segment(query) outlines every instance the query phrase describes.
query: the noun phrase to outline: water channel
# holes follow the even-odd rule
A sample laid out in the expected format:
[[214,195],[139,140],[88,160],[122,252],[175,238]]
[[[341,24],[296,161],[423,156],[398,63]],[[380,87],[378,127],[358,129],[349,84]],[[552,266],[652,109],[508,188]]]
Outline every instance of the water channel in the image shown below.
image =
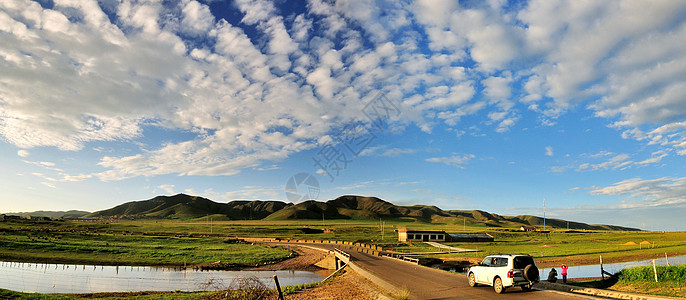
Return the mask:
[[[586,265],[576,266],[570,265],[568,271],[568,278],[578,278],[601,277],[601,273],[600,264],[594,265]],[[603,269],[608,272],[614,274],[626,268],[641,266],[652,266],[652,259],[650,260],[635,261],[616,263],[607,263],[607,259],[603,265]],[[682,256],[668,257],[669,265],[686,264],[686,255]],[[540,276],[542,280],[546,279],[551,268],[544,268],[540,270]],[[663,257],[655,260],[656,265],[666,265],[668,260]],[[557,271],[559,280],[562,276],[558,274],[562,271],[559,267],[554,267]]]
[[54,293],[84,293],[107,292],[160,291],[189,291],[212,290],[231,287],[237,285],[236,278],[243,279],[253,276],[257,278],[270,288],[274,288],[273,275],[277,275],[281,286],[318,282],[325,278],[324,274],[306,271],[195,271],[190,269],[186,270],[159,267],[105,266],[0,262],[0,288],[23,292]]

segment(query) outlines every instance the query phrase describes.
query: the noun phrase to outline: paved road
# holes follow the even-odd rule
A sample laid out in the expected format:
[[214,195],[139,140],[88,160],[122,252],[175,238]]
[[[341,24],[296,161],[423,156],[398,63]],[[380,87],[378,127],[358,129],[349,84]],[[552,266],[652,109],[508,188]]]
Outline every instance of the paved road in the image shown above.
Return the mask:
[[503,294],[496,294],[490,286],[468,287],[466,276],[459,274],[450,273],[388,258],[374,256],[356,251],[356,247],[345,245],[317,244],[308,244],[311,246],[328,249],[338,248],[349,253],[356,264],[375,274],[398,287],[405,288],[410,291],[412,299],[429,299],[433,300],[444,299],[561,299],[577,299],[590,298],[555,292],[534,290],[530,292],[524,292],[519,288],[510,288]]

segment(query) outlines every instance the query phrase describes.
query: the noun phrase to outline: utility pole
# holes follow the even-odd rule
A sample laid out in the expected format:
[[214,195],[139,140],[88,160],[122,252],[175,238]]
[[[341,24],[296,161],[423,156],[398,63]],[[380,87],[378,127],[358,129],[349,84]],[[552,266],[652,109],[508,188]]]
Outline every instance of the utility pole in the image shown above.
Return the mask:
[[543,216],[544,222],[544,231],[546,231],[546,214],[545,216],[546,211],[545,208],[546,210],[545,203],[545,197],[543,200],[543,206],[544,212]]
[[380,217],[379,228],[380,228],[381,240],[383,240],[384,236],[384,229],[385,221],[384,223]]

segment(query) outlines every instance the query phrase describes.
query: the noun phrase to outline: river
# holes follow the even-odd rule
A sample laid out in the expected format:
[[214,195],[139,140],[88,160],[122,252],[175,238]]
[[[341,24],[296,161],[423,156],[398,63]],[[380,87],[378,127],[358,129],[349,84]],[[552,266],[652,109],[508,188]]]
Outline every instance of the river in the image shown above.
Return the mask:
[[84,293],[107,292],[162,291],[190,291],[213,290],[231,287],[238,284],[235,278],[243,279],[253,276],[257,278],[270,288],[274,288],[273,275],[277,275],[281,286],[318,282],[324,279],[324,275],[308,271],[204,271],[184,270],[160,267],[110,266],[76,265],[0,262],[0,288],[23,292],[54,293]]
[[[586,265],[576,266],[570,265],[568,271],[568,278],[577,278],[600,277],[601,275],[600,264],[594,265]],[[604,270],[613,274],[627,268],[639,266],[652,266],[652,259],[650,260],[635,261],[616,263],[607,263],[607,259],[602,266]],[[669,263],[671,265],[682,264],[686,264],[686,255],[684,256],[680,256],[668,257]],[[540,272],[541,281],[547,279],[548,274],[552,268],[543,268]],[[667,265],[667,260],[663,257],[655,260],[656,265]],[[556,267],[559,279],[561,279],[561,268]]]

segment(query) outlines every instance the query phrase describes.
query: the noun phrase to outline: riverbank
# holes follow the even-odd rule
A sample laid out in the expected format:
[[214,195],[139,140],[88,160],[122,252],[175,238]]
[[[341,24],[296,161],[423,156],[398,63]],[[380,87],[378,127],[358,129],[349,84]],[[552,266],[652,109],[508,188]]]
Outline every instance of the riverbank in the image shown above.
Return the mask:
[[[233,269],[252,267],[279,262],[291,257],[295,254],[281,247],[248,243],[225,236],[211,236],[195,233],[191,231],[170,233],[156,233],[149,224],[141,227],[124,224],[81,224],[55,221],[44,223],[10,222],[0,222],[0,260],[29,263],[52,263],[115,266],[119,265],[138,266],[190,267],[197,266],[209,266],[216,262],[220,262],[225,266],[229,266]],[[152,229],[147,232],[140,229]]]
[[[344,299],[353,299],[370,300],[384,298],[384,296],[375,285],[356,273],[348,270],[344,270],[338,275],[323,283],[308,285],[282,287],[286,300]],[[101,300],[127,299],[158,300],[178,299],[183,300],[210,299],[244,299],[247,291],[223,291],[201,292],[147,292],[113,293],[67,294],[53,294],[23,293],[0,289],[0,299],[10,299],[45,300],[49,299],[66,300],[86,299]],[[279,299],[275,290],[259,290],[260,294],[264,292],[265,300]],[[247,294],[253,292],[249,290]]]
[[[540,258],[535,261],[540,268],[557,267],[562,264],[566,264],[570,266],[589,265],[599,264],[601,254],[605,264],[657,259],[665,260],[665,252],[646,251],[645,253],[607,253],[588,255],[575,255],[564,257]],[[686,255],[686,251],[677,251],[673,252],[667,252],[667,257],[681,256]]]

